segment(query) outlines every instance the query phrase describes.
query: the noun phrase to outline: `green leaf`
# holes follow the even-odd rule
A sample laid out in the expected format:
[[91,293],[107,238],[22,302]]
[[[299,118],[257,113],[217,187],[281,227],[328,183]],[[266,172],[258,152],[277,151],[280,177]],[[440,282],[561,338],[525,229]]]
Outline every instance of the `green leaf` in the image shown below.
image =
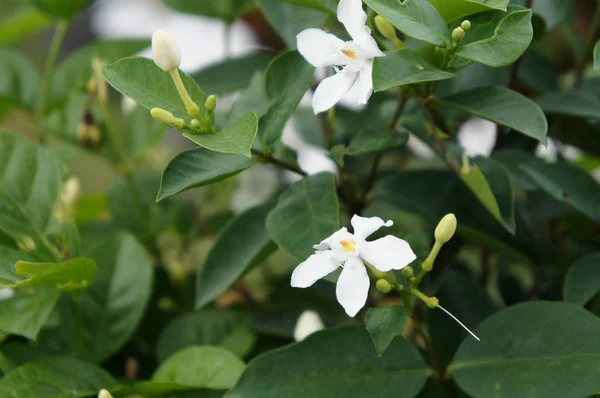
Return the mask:
[[204,0],[200,1],[194,0],[164,0],[164,3],[168,6],[180,12],[209,17],[222,19],[230,23],[234,21],[239,16],[254,6],[254,0]]
[[98,394],[101,389],[114,389],[118,383],[104,370],[96,366],[73,358],[61,357],[52,357],[28,363],[8,373],[4,378],[0,379],[0,396],[10,398],[50,397],[55,398],[83,398]]
[[532,14],[532,10],[520,10],[508,14],[497,26],[493,36],[476,41],[470,43],[459,47],[455,54],[458,57],[493,67],[500,67],[512,64],[526,51],[533,38],[533,29],[531,21]]
[[280,1],[289,3],[308,8],[311,8],[320,11],[335,15],[337,10],[338,4],[336,0],[278,0]]
[[253,112],[248,112],[234,124],[221,132],[200,134],[200,133],[184,131],[183,136],[203,147],[212,151],[223,153],[242,155],[249,157],[251,156],[251,149],[257,134],[258,126],[258,116]]
[[322,28],[328,16],[321,12],[291,4],[287,4],[279,0],[259,0],[260,5],[266,18],[270,24],[283,40],[289,49],[296,48],[296,37],[300,31],[310,28]]
[[6,46],[30,36],[32,34],[51,26],[52,20],[35,8],[24,7],[17,9],[14,13],[7,15],[0,20],[0,47]]
[[[152,59],[140,57],[128,57],[103,67],[104,76],[109,84],[124,95],[131,98],[146,109],[161,108],[170,112],[176,117],[186,120],[190,118],[180,97],[170,74],[157,67]],[[200,108],[200,114],[204,114],[204,105],[207,97],[191,76],[180,71],[182,81],[193,101],[197,103]]]
[[209,66],[194,74],[192,76],[207,93],[216,94],[227,94],[242,90],[248,86],[256,73],[264,71],[272,58],[262,53],[254,53],[243,57],[229,59],[217,64]]
[[302,261],[314,253],[313,245],[317,244],[340,229],[339,204],[336,192],[336,181],[335,176],[329,173],[321,173],[303,179],[295,183],[282,193],[276,206],[267,217],[266,226],[270,236],[284,252],[298,260]]
[[92,260],[80,257],[67,261],[59,263],[43,263],[19,261],[15,264],[15,270],[18,275],[25,275],[28,277],[8,286],[17,288],[38,286],[51,287],[70,292],[87,288],[95,276],[96,266]]
[[206,346],[192,346],[179,351],[168,358],[156,371],[152,379],[155,382],[173,385],[173,390],[180,390],[194,388],[203,388],[221,390],[233,388],[245,368],[245,364],[232,353],[220,347]]
[[391,52],[387,52],[385,57],[379,57],[374,59],[373,74],[373,82],[375,91],[382,91],[398,86],[449,79],[457,76],[456,75],[442,70],[432,65],[410,48],[404,48],[399,50]]
[[375,346],[378,355],[381,357],[395,337],[401,336],[406,325],[409,312],[407,308],[400,306],[389,306],[387,307],[377,307],[369,309],[365,317],[365,326],[371,337]]
[[97,58],[104,63],[110,63],[115,62],[124,57],[130,56],[150,46],[150,40],[144,39],[120,39],[116,40],[108,40],[96,41],[81,48],[72,53],[63,61],[57,67],[52,83],[51,99],[53,103],[65,100],[70,91],[77,89],[84,92],[87,83],[92,75],[92,59]]
[[239,330],[246,329],[251,326],[252,318],[249,314],[233,311],[223,311],[215,309],[205,309],[199,312],[187,314],[179,317],[170,322],[161,333],[158,339],[156,355],[160,363],[164,362],[167,358],[176,352],[191,346],[201,346],[210,345],[222,347],[230,351],[239,357],[243,357],[248,354],[249,350],[254,342],[254,338],[245,347],[233,339],[237,337],[245,338],[239,335]]
[[227,398],[272,398],[276,397],[297,398],[335,398],[377,395],[381,397],[414,398],[423,387],[431,372],[414,346],[404,338],[396,338],[381,359],[373,350],[373,344],[367,332],[361,327],[351,326],[349,327],[329,329],[313,334],[301,342],[275,351],[268,352],[251,361],[235,388],[227,394]]
[[446,22],[452,22],[466,16],[484,11],[493,10],[499,10],[506,11],[509,0],[427,0],[435,6]]
[[25,279],[20,274],[19,276],[13,266],[19,261],[35,261],[35,257],[30,254],[0,245],[0,287],[4,287],[11,286]]
[[100,243],[87,254],[95,261],[97,266],[96,277],[92,284],[83,294],[81,298],[81,316],[83,351],[80,355],[95,362],[100,362],[108,358],[128,341],[135,331],[144,313],[151,293],[153,274],[152,265],[144,249],[133,236],[123,233],[118,233]]
[[543,111],[549,114],[554,114],[594,119],[600,119],[600,100],[594,95],[590,93],[579,91],[564,91],[560,92],[546,92],[535,100]]
[[203,148],[197,148],[181,152],[170,161],[164,170],[162,176],[160,189],[158,193],[157,200],[158,201],[187,190],[221,181],[239,173],[254,165],[254,161],[244,156],[239,155],[223,154],[207,150]]
[[493,86],[489,87],[483,87],[455,94],[435,101],[442,105],[461,110],[471,115],[485,119],[520,132],[539,141],[545,145],[547,141],[548,124],[546,118],[538,105],[526,97],[516,92],[503,87]]
[[280,137],[284,127],[288,120],[292,115],[306,91],[310,86],[315,68],[306,62],[302,56],[296,51],[292,51],[283,54],[275,58],[270,64],[265,73],[266,85],[266,94],[271,103],[267,113],[260,119],[259,134],[262,144],[268,147],[272,146]]
[[126,114],[125,120],[126,126],[122,135],[123,147],[129,158],[142,160],[144,156],[151,147],[159,142],[166,130],[166,126],[153,118],[144,107],[136,106]]
[[362,130],[352,139],[347,147],[342,144],[338,145],[331,150],[331,156],[336,162],[342,166],[344,165],[344,156],[353,156],[376,152],[385,151],[404,146],[408,141],[410,135],[405,131],[366,130]]
[[529,302],[511,307],[485,320],[475,331],[482,341],[467,339],[463,342],[448,370],[460,388],[470,396],[506,398],[521,397],[542,397],[546,398],[585,397],[595,394],[600,388],[596,366],[600,358],[600,340],[596,339],[600,332],[600,319],[576,305],[556,302]]
[[206,260],[198,274],[196,286],[196,308],[200,308],[211,301],[228,288],[253,266],[263,260],[275,250],[265,226],[265,220],[273,207],[273,203],[267,203],[258,207],[252,208],[234,219],[220,232]]
[[562,162],[550,164],[528,164],[520,166],[537,186],[556,199],[562,202],[567,203],[593,220],[600,221],[600,186],[596,180],[586,172],[578,167]]
[[8,49],[0,49],[0,73],[3,77],[0,83],[0,114],[4,110],[9,109],[13,106],[19,106],[33,112],[37,103],[40,87],[40,79],[38,71],[31,61],[16,51]]
[[446,47],[450,45],[448,28],[446,23],[436,9],[426,0],[405,0],[401,2],[398,0],[364,0],[373,10],[386,19],[403,33],[408,36],[441,47]]
[[50,316],[60,296],[60,291],[56,289],[51,289],[38,289],[31,291],[16,291],[11,298],[0,301],[0,313],[2,313],[2,317],[0,317],[0,330],[6,333],[23,336],[32,340],[36,340],[40,331]]
[[592,299],[600,290],[600,253],[594,253],[594,254],[584,257],[576,261],[569,270],[565,279],[563,290],[564,301],[576,304],[584,305]]
[[70,19],[72,18],[89,3],[89,0],[31,0],[32,4],[45,13],[57,19]]

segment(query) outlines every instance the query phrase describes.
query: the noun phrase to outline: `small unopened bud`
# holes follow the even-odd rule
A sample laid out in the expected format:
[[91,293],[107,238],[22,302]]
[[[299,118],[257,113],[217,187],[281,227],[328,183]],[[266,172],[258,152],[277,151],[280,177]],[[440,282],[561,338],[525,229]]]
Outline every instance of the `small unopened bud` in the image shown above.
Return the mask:
[[382,35],[384,37],[390,40],[394,40],[397,37],[395,29],[391,23],[381,16],[377,15],[374,19],[375,24],[378,30]]
[[450,213],[443,217],[436,228],[434,234],[435,238],[439,243],[443,244],[447,242],[452,238],[456,231],[457,225],[457,220],[454,214]]
[[153,108],[150,113],[153,118],[159,121],[164,124],[171,125],[181,130],[185,125],[185,121],[180,118],[175,118],[173,114],[163,109],[159,108]]
[[108,100],[108,87],[103,75],[102,70],[102,63],[99,58],[94,58],[92,62],[92,68],[96,87],[95,94],[99,103],[102,105],[106,104]]
[[462,27],[456,27],[452,32],[452,38],[453,38],[455,42],[459,42],[463,40],[465,36],[465,29],[464,31]]
[[154,62],[160,68],[167,72],[171,72],[179,67],[181,63],[181,51],[175,40],[171,34],[163,30],[157,30],[152,37],[152,46]]
[[429,308],[433,309],[439,306],[439,302],[438,298],[434,297],[430,297],[426,303]]
[[208,112],[211,112],[215,110],[217,106],[217,100],[215,96],[214,95],[210,95],[207,99],[205,103],[205,107]]
[[411,278],[414,276],[414,271],[412,267],[408,266],[402,269],[402,273],[405,277],[410,279]]
[[392,289],[392,287],[388,280],[383,279],[379,279],[376,283],[376,289],[381,292],[384,293],[389,293]]
[[191,125],[194,129],[198,129],[200,127],[201,123],[200,121],[196,119],[192,119],[191,121]]
[[100,142],[102,138],[101,132],[96,124],[89,124],[84,121],[79,124],[77,132],[77,137],[79,142],[83,145],[89,147],[93,147],[97,146]]
[[113,398],[112,394],[108,391],[105,389],[103,389],[99,392],[98,397],[99,398]]
[[461,23],[460,27],[465,31],[468,31],[471,27],[471,22],[469,20],[465,20]]
[[66,180],[62,187],[60,195],[60,200],[64,205],[69,206],[76,202],[80,194],[81,190],[81,186],[80,181],[77,177],[72,176]]

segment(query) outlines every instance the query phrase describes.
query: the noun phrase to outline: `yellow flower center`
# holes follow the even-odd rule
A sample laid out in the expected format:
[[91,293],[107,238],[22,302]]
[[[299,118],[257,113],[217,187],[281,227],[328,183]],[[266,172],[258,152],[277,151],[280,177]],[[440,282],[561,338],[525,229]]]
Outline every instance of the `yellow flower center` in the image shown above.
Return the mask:
[[345,240],[343,240],[340,242],[345,252],[355,252],[356,250],[356,245],[355,241]]
[[356,52],[351,50],[345,49],[341,51],[351,59],[355,60],[357,59]]

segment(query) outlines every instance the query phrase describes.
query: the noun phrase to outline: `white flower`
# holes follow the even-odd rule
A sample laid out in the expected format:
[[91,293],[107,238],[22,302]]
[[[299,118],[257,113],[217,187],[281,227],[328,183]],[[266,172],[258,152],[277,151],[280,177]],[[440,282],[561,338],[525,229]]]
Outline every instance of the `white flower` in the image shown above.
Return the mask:
[[9,299],[13,297],[15,293],[14,289],[10,288],[0,288],[0,301],[8,300]]
[[369,29],[366,25],[367,16],[362,7],[362,0],[341,0],[338,6],[337,15],[339,21],[343,24],[352,38],[351,42],[344,42],[335,36],[319,29],[308,29],[301,32],[297,37],[297,44],[298,50],[309,63],[316,67],[323,67],[332,66],[336,67],[336,74],[322,81],[316,90],[313,99],[313,109],[316,114],[328,110],[341,100],[347,93],[358,104],[366,104],[373,91],[372,70],[374,57],[386,56],[378,47]]
[[314,311],[306,310],[299,317],[295,327],[293,336],[294,336],[295,341],[299,341],[303,340],[310,335],[325,328],[325,326],[322,321],[318,314]]
[[110,394],[110,392],[105,389],[101,389],[98,395],[98,398],[113,398],[112,394]]
[[385,272],[402,269],[417,258],[407,242],[391,235],[370,242],[365,239],[383,226],[390,226],[394,223],[390,221],[384,222],[380,217],[365,218],[354,215],[351,221],[354,230],[354,234],[349,233],[344,227],[314,247],[317,252],[295,268],[291,278],[291,287],[307,288],[319,280],[334,271],[339,267],[344,266],[337,283],[336,290],[337,301],[344,307],[347,314],[352,318],[365,305],[369,289],[370,282],[364,262],[368,263],[381,272]]
[[179,67],[181,63],[181,51],[173,36],[169,33],[163,30],[157,30],[152,37],[152,48],[154,61],[157,66],[167,72],[171,72]]
[[482,156],[490,156],[496,143],[496,124],[484,119],[476,118],[472,118],[463,123],[458,132],[458,140],[461,146],[469,157]]

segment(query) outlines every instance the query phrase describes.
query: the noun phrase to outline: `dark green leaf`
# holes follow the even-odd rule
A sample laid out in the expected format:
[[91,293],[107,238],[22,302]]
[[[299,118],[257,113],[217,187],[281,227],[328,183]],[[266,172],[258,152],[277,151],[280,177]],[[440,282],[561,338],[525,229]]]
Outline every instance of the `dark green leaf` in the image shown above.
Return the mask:
[[404,146],[408,141],[409,135],[405,130],[399,132],[395,130],[391,131],[377,130],[363,130],[351,140],[349,146],[339,145],[331,149],[331,156],[336,162],[342,166],[344,165],[344,156],[353,156],[376,152],[384,151]]
[[369,309],[365,317],[365,327],[370,334],[379,357],[384,353],[395,337],[401,336],[406,325],[409,312],[407,308],[399,306],[389,306],[387,307],[377,307]]
[[594,69],[599,69],[600,67],[600,41],[598,41],[595,46],[594,48],[593,55],[593,63]]
[[82,9],[87,6],[90,0],[30,0],[40,10],[56,19],[71,19]]
[[561,92],[547,92],[535,100],[543,111],[550,114],[555,114],[595,119],[600,119],[600,100],[594,95],[590,93],[579,91],[565,91]]
[[314,10],[282,2],[282,0],[260,0],[259,2],[267,20],[283,40],[289,49],[296,48],[296,36],[302,31],[309,28],[322,28],[327,18],[327,14]]
[[59,289],[38,289],[30,292],[18,291],[10,298],[0,301],[0,330],[6,333],[20,335],[32,340],[36,339],[38,334],[53,310],[60,295]]
[[600,290],[600,253],[596,253],[580,259],[576,261],[570,269],[566,277],[563,289],[564,300],[575,304],[584,305],[594,297]]
[[278,0],[280,1],[305,7],[332,14],[336,14],[337,6],[338,5],[336,0]]
[[174,9],[181,12],[203,16],[223,19],[228,22],[232,22],[239,16],[251,8],[254,4],[254,0],[203,0],[199,1],[195,0],[164,0],[165,4]]
[[45,14],[34,8],[26,7],[18,8],[14,13],[4,16],[0,21],[0,46],[5,46],[21,40],[36,32],[51,26],[52,20],[45,15]]
[[0,75],[4,76],[0,82],[0,114],[4,110],[9,109],[13,106],[20,106],[30,111],[34,110],[38,100],[38,92],[40,88],[40,79],[38,71],[31,61],[16,51],[7,49],[0,49]]
[[451,22],[463,17],[483,11],[494,10],[500,10],[505,11],[510,0],[427,0],[432,3],[443,17],[446,22]]

